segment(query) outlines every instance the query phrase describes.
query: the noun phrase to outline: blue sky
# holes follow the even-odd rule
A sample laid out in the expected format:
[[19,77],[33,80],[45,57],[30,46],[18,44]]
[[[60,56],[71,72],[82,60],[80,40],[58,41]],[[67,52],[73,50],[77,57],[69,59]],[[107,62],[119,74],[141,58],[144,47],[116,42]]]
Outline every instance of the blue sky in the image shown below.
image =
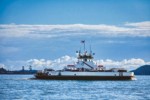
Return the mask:
[[1,0],[0,3],[0,59],[0,63],[9,66],[13,64],[9,62],[16,62],[23,61],[27,61],[31,59],[40,59],[53,60],[58,59],[68,54],[71,57],[75,57],[75,51],[82,47],[80,40],[86,40],[87,45],[87,49],[91,43],[93,50],[96,54],[95,58],[98,60],[102,59],[103,60],[110,59],[114,61],[121,61],[125,59],[129,60],[133,58],[136,59],[141,59],[145,62],[150,62],[150,11],[150,1],[148,0],[90,0]]
[[24,0],[1,0],[0,3],[0,10],[1,16],[0,23],[3,24],[7,24],[13,23],[20,24],[74,24],[78,23],[87,24],[110,24],[114,25],[115,24],[120,25],[126,22],[138,22],[145,21],[149,20],[150,12],[149,13],[150,6],[149,8],[150,1],[148,0],[124,0],[126,1],[118,0],[28,0],[30,1]]

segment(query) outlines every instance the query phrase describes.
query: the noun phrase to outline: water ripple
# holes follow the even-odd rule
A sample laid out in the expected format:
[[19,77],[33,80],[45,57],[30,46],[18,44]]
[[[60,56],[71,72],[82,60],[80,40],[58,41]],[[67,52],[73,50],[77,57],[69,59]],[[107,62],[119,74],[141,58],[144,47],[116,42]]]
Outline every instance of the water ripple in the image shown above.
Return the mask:
[[13,100],[11,99],[20,100],[20,99],[27,100],[31,99],[34,100],[83,100],[110,100],[108,99],[117,100],[144,100],[149,100],[150,98],[150,76],[136,76],[137,80],[131,81],[80,81],[70,80],[66,81],[46,80],[35,80],[29,79],[34,76],[28,75],[1,75],[0,78],[0,99],[3,100]]

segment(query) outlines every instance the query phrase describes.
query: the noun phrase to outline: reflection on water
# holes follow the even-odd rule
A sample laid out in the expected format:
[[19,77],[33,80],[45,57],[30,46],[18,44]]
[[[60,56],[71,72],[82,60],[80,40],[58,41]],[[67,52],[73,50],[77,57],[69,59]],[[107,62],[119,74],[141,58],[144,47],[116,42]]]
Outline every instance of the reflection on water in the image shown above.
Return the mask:
[[53,100],[90,100],[103,99],[105,100],[110,99],[121,100],[119,99],[126,100],[137,100],[141,99],[146,100],[150,99],[150,76],[136,76],[136,80],[132,81],[81,81],[69,80],[65,81],[57,80],[34,80],[29,78],[33,78],[33,75],[0,75],[0,99],[2,100],[21,99],[30,100],[28,99],[33,99],[38,100],[36,99]]

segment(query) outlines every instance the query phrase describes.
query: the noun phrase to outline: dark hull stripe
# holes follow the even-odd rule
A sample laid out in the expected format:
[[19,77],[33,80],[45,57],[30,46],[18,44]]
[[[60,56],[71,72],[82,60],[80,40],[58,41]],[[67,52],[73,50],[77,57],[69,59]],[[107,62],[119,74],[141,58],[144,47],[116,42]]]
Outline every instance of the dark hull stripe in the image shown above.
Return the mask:
[[133,76],[36,76],[35,75],[36,79],[40,79],[55,80],[132,80]]

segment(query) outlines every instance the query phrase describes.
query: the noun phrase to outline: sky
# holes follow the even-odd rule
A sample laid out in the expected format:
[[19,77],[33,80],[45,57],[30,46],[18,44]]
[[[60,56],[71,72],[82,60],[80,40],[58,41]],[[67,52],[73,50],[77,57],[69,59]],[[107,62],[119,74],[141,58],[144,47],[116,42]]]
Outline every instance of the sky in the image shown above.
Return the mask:
[[107,67],[124,67],[128,69],[133,69],[137,68],[142,65],[150,64],[150,11],[150,1],[148,0],[86,0],[0,0],[0,67],[5,67],[12,70],[15,69],[21,69],[21,66],[27,66],[32,65],[36,69],[41,69],[44,67],[52,67],[57,69],[68,64],[76,62],[76,50],[83,49],[83,44],[80,43],[81,40],[85,40],[86,45],[86,49],[89,50],[90,44],[94,53],[95,51],[95,59],[94,61],[100,64],[103,64]]

